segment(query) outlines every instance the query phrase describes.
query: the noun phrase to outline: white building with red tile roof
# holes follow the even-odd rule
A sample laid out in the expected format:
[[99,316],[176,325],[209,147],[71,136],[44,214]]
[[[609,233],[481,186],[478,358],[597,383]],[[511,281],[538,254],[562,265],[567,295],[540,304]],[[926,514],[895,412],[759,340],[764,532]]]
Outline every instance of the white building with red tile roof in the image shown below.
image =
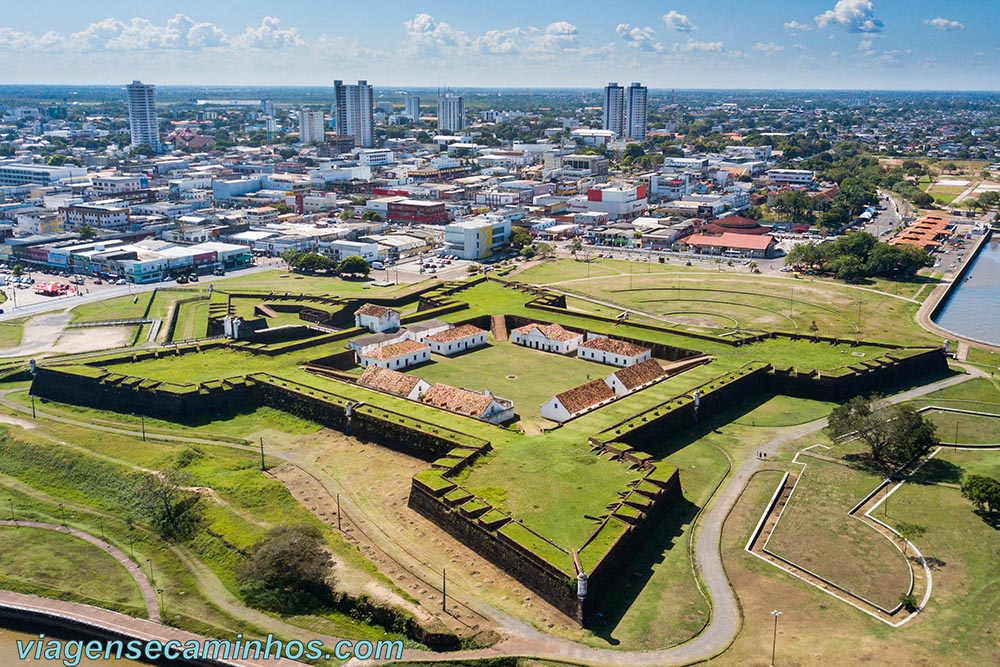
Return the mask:
[[535,349],[562,354],[570,354],[576,351],[577,347],[584,339],[584,335],[567,330],[558,324],[546,324],[532,323],[512,330],[510,339],[512,343]]
[[356,326],[368,328],[373,333],[377,333],[399,329],[400,327],[400,313],[393,309],[375,304],[367,303],[354,312]]
[[610,375],[604,380],[614,393],[617,399],[634,392],[645,388],[666,378],[667,373],[656,359],[648,359],[637,364],[626,367]]
[[493,395],[488,389],[481,392],[439,384],[435,384],[426,391],[422,400],[426,404],[442,409],[496,424],[501,424],[514,418],[514,405],[512,401]]
[[558,394],[541,406],[541,414],[544,418],[561,423],[568,421],[578,415],[613,401],[616,397],[614,392],[603,379],[597,379]]
[[651,358],[651,349],[625,341],[610,338],[606,336],[596,336],[579,344],[577,348],[577,356],[581,359],[611,365],[625,367],[631,366],[647,360]]
[[358,382],[359,386],[412,400],[419,401],[430,387],[429,383],[416,376],[374,365],[366,367]]
[[373,365],[388,369],[398,370],[429,361],[430,357],[430,348],[424,344],[409,340],[404,340],[400,342],[373,348],[364,348],[358,355],[360,364],[363,369]]
[[450,356],[486,345],[487,341],[487,331],[470,324],[465,324],[460,326],[451,328],[425,337],[423,342],[430,346],[432,353]]

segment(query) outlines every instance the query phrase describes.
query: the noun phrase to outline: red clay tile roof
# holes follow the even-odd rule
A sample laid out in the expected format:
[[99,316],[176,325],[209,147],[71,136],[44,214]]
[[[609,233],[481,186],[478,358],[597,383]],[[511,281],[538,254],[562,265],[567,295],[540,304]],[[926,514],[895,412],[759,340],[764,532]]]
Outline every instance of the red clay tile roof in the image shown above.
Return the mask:
[[393,311],[392,309],[375,304],[367,303],[354,312],[355,315],[366,315],[380,318]]
[[493,400],[491,396],[482,393],[441,384],[435,384],[427,390],[423,398],[423,402],[443,409],[478,418],[483,415]]
[[604,401],[613,399],[615,395],[613,391],[601,378],[579,386],[556,395],[555,397],[565,408],[571,414],[575,414],[598,404]]
[[743,216],[735,215],[716,220],[703,227],[703,232],[708,234],[719,235],[726,233],[732,233],[750,235],[762,235],[770,232],[772,228],[762,225],[757,221]]
[[446,343],[477,335],[486,333],[484,330],[470,324],[465,324],[460,326],[451,328],[441,332],[428,336],[423,339],[439,343]]
[[648,359],[644,361],[622,369],[614,373],[614,376],[624,385],[626,389],[632,390],[662,377],[667,374],[656,359]]
[[649,351],[647,348],[625,341],[613,339],[606,337],[600,337],[579,344],[579,347],[584,348],[597,350],[630,357],[637,356]]
[[410,340],[405,340],[398,343],[391,344],[380,347],[365,353],[362,356],[373,360],[382,361],[396,358],[408,355],[423,350],[429,350],[428,346],[418,342]]
[[537,329],[545,336],[551,340],[560,341],[568,341],[582,336],[582,334],[575,333],[567,330],[558,324],[542,324],[533,323],[514,329],[513,332],[524,334],[530,333],[533,329]]
[[719,236],[707,236],[697,235],[684,238],[682,242],[688,245],[702,247],[725,247],[743,250],[765,250],[775,241],[774,237],[767,235],[738,234],[727,232]]
[[404,397],[408,395],[420,381],[418,377],[373,365],[366,368],[358,381],[359,385],[365,387]]

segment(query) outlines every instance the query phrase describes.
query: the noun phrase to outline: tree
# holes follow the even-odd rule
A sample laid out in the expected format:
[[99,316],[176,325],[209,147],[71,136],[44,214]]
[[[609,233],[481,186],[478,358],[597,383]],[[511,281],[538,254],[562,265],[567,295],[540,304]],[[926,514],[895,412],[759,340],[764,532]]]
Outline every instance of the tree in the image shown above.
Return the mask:
[[514,226],[511,231],[510,240],[511,245],[518,247],[521,247],[532,244],[533,239],[529,231],[526,227]]
[[95,228],[89,224],[85,224],[78,229],[78,232],[80,240],[89,240],[97,237],[97,232]]
[[904,539],[904,556],[907,555],[908,544],[913,541],[913,540],[922,536],[926,533],[926,527],[916,524],[903,522],[905,523],[898,523],[895,527],[897,531]]
[[19,277],[23,275],[25,271],[23,265],[19,264],[14,264],[11,270],[11,274],[15,277]]
[[550,243],[543,242],[539,242],[535,244],[535,249],[538,255],[544,258],[549,257],[553,255],[555,251],[555,245]]
[[961,495],[972,502],[980,513],[992,514],[1000,509],[1000,481],[992,478],[980,475],[969,475],[963,481],[961,488]]
[[800,221],[811,221],[813,216],[812,211],[813,199],[803,192],[797,191],[790,191],[781,194],[775,197],[771,209],[786,216],[786,219],[793,222]]
[[527,259],[531,259],[536,255],[536,251],[534,247],[530,245],[525,245],[520,252],[521,257]]
[[171,467],[159,473],[145,474],[136,490],[135,505],[146,520],[161,536],[167,539],[185,539],[192,536],[201,525],[202,519],[199,494],[182,488],[182,483],[188,482],[188,475]]
[[345,207],[340,214],[340,219],[345,221],[354,218],[354,209],[349,207]]
[[581,250],[583,244],[579,238],[573,238],[569,244],[568,247],[570,251],[571,255],[576,256],[577,252]]
[[922,455],[937,442],[934,425],[910,406],[887,403],[881,396],[875,395],[868,397],[855,397],[834,409],[829,416],[828,427],[835,438],[851,437],[859,439],[866,444],[873,460],[878,465],[887,467],[893,464],[902,464]]
[[342,260],[337,268],[338,272],[342,274],[369,275],[370,271],[370,267],[367,261],[358,255],[352,255],[346,257]]
[[248,605],[287,614],[308,613],[334,603],[334,582],[330,570],[331,562],[321,531],[314,526],[296,525],[275,527],[251,547],[249,557],[237,568],[236,577],[243,597]]
[[367,221],[373,221],[378,222],[382,221],[381,216],[375,211],[370,209],[365,211],[362,215],[362,220]]

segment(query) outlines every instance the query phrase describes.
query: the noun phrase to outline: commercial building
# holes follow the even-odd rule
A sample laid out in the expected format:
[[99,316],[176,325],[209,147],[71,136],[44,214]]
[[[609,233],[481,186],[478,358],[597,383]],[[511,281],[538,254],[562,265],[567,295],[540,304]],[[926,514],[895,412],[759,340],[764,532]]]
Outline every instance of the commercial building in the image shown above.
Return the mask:
[[85,177],[87,172],[85,168],[72,166],[54,166],[13,162],[0,163],[0,187],[28,185],[35,184],[45,186],[51,185],[63,179],[72,179]]
[[359,165],[368,167],[389,165],[395,163],[395,156],[392,150],[386,149],[363,149],[358,152],[358,161]]
[[613,133],[615,137],[619,137],[623,136],[625,112],[625,105],[624,88],[616,82],[611,82],[604,88],[602,129]]
[[367,148],[375,145],[373,95],[373,88],[364,80],[359,80],[357,85],[344,85],[341,80],[336,80],[334,84],[335,92],[335,113],[337,134],[354,136],[356,145]]
[[118,201],[98,202],[84,204],[77,204],[66,207],[62,207],[58,210],[62,215],[66,226],[72,229],[77,229],[84,226],[88,226],[100,229],[124,230],[128,227],[130,220],[130,210]]
[[593,176],[604,175],[608,173],[609,162],[607,158],[599,155],[585,154],[569,154],[561,157],[563,174],[573,176]]
[[625,92],[625,108],[624,137],[641,142],[646,139],[647,115],[647,88],[634,81]]
[[392,223],[405,224],[446,224],[449,220],[446,207],[443,202],[409,199],[396,202],[390,202],[387,207],[387,220]]
[[344,240],[336,240],[327,242],[320,242],[319,245],[320,252],[330,257],[336,261],[340,261],[349,256],[359,256],[369,262],[377,261],[379,248],[378,243],[367,243]]
[[466,125],[465,106],[464,97],[459,95],[454,95],[450,93],[445,93],[438,96],[438,122],[437,126],[439,131],[448,131],[457,132],[462,130]]
[[776,183],[800,185],[808,185],[812,183],[815,178],[815,172],[810,170],[780,169],[770,169],[767,174],[770,183]]
[[300,143],[305,145],[316,144],[324,143],[324,121],[323,112],[318,110],[312,110],[303,108],[298,111]]
[[127,92],[129,125],[131,137],[131,144],[132,148],[148,144],[154,151],[160,152],[161,146],[158,121],[155,106],[155,86],[141,83],[137,80],[126,86]]
[[149,187],[149,179],[145,176],[105,176],[92,178],[92,188],[94,193],[102,196],[132,192],[138,191]]
[[644,184],[634,186],[603,186],[589,189],[586,196],[573,198],[568,201],[568,208],[570,212],[590,211],[607,213],[612,220],[632,218],[641,214],[648,209],[647,190]]
[[511,228],[511,221],[505,218],[489,216],[481,216],[472,219],[459,221],[449,224],[445,228],[445,253],[458,255],[461,259],[474,260],[483,259],[492,256],[495,252],[509,243]]

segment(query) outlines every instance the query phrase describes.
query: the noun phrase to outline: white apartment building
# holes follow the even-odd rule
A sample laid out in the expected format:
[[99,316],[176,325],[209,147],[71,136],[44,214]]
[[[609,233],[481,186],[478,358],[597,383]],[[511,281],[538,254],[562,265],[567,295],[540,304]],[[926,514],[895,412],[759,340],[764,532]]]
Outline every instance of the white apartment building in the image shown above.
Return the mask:
[[148,145],[159,153],[161,147],[158,122],[155,106],[155,86],[141,83],[137,80],[126,86],[127,94],[129,123],[131,138],[131,144],[133,148],[144,144]]
[[463,96],[446,93],[438,96],[438,131],[446,131],[457,132],[463,129],[466,125],[465,104]]
[[298,114],[300,143],[306,145],[323,143],[324,139],[324,116],[322,111],[303,108],[299,110]]
[[647,88],[634,81],[625,92],[625,106],[624,137],[641,142],[646,139],[647,115]]
[[13,162],[2,162],[0,166],[0,186],[39,185],[47,186],[55,183],[63,179],[72,179],[86,177],[86,168],[71,166],[54,166]]
[[375,146],[373,88],[364,80],[359,80],[357,85],[344,85],[341,80],[336,80],[334,84],[335,92],[335,113],[337,133],[341,135],[354,136],[356,145],[367,148]]
[[623,136],[625,111],[625,103],[624,88],[616,82],[611,82],[604,89],[602,129],[613,133],[615,137],[619,137]]
[[412,94],[407,93],[405,99],[404,116],[408,117],[410,120],[415,121],[419,119],[420,113],[420,97]]
[[148,178],[145,176],[106,176],[92,178],[92,188],[94,193],[102,196],[123,193],[132,192],[144,189],[148,187]]

